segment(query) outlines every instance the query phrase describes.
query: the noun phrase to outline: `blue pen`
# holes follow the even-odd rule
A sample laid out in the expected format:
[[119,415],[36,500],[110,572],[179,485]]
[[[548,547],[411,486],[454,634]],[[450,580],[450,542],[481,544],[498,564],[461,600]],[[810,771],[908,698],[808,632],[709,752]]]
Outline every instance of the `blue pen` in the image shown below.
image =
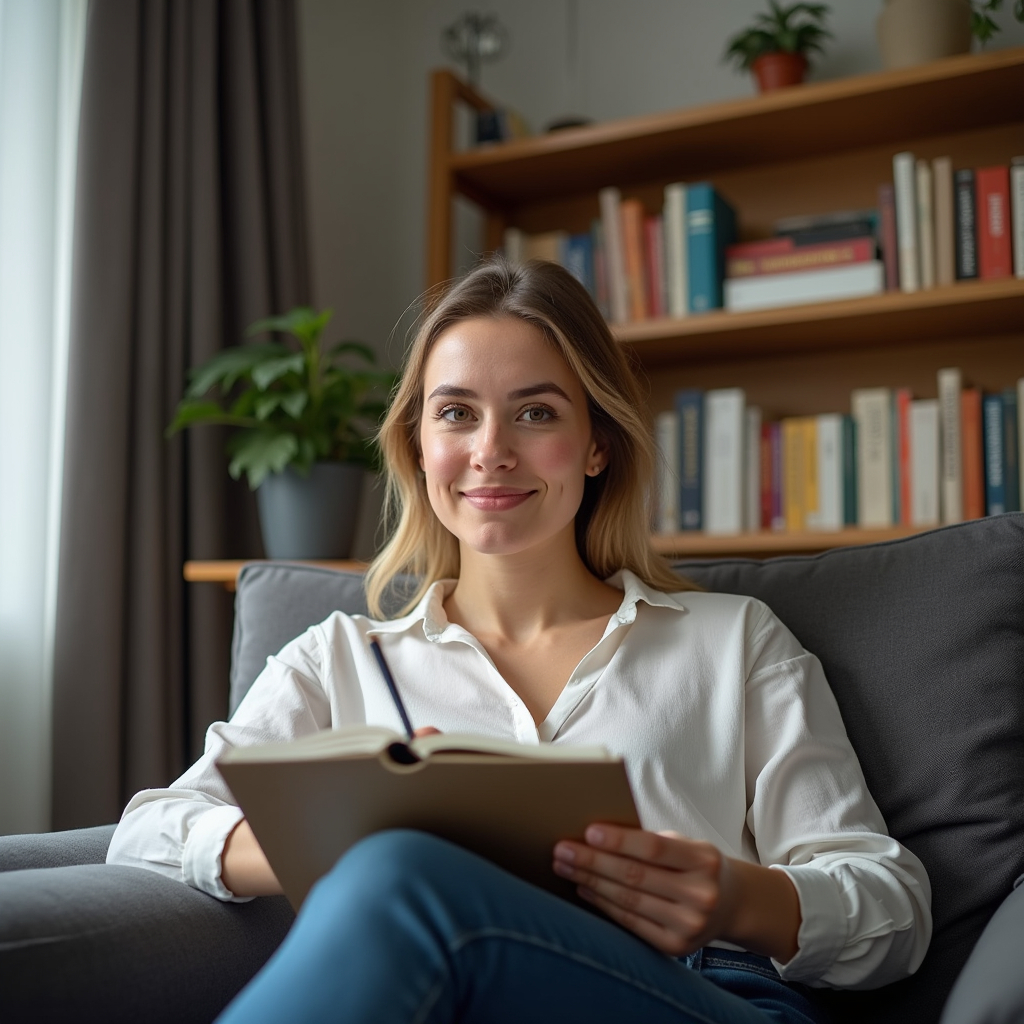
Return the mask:
[[396,685],[395,681],[385,659],[377,639],[370,639],[370,646],[385,680],[388,689],[406,730],[409,741],[414,738],[414,731],[409,717]]

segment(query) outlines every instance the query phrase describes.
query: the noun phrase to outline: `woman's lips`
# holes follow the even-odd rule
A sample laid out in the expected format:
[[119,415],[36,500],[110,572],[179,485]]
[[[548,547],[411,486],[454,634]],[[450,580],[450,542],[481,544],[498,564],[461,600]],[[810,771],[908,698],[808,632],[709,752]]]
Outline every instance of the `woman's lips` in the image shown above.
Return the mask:
[[535,491],[506,488],[478,488],[470,491],[462,491],[462,495],[474,508],[484,511],[501,511],[511,509],[523,503],[533,495]]

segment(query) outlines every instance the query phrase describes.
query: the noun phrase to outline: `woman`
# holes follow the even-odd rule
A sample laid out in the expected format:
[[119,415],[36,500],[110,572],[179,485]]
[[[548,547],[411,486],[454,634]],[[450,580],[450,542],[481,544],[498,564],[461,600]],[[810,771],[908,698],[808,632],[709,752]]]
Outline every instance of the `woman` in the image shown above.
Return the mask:
[[[398,727],[397,715],[366,645],[378,637],[415,720],[445,731],[488,733],[531,743],[601,743],[625,759],[644,831],[594,823],[583,842],[561,841],[552,852],[552,871],[574,882],[595,915],[523,883],[457,847],[415,832],[386,832],[356,845],[312,892],[282,948],[225,1013],[223,1021],[685,1021],[817,1021],[814,1007],[787,984],[875,987],[917,970],[930,938],[929,887],[921,862],[886,835],[819,665],[760,601],[701,592],[673,574],[651,551],[646,534],[654,456],[639,385],[587,293],[564,270],[545,262],[514,269],[495,261],[478,267],[442,297],[421,326],[381,436],[396,532],[367,575],[372,619],[335,614],[272,658],[230,722],[211,726],[205,756],[169,790],[143,792],[127,808],[107,859],[155,868],[228,900],[278,891],[277,880],[212,764],[227,745],[295,737],[317,729],[361,722]],[[422,581],[400,618],[386,620],[380,606],[389,584],[403,571]]]

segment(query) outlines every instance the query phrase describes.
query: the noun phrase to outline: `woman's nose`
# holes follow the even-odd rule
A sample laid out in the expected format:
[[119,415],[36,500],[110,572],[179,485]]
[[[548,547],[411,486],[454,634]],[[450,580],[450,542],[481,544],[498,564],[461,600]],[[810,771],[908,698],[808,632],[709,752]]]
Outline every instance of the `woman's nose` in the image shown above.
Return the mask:
[[476,434],[472,458],[473,467],[484,472],[512,468],[515,464],[515,456],[506,432],[500,423],[485,420]]

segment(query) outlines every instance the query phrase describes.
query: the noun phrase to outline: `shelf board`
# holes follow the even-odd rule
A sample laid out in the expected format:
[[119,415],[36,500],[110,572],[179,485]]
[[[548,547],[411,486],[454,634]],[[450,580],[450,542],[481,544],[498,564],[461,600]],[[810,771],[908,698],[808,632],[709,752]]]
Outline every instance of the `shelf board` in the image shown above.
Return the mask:
[[767,532],[745,533],[733,535],[712,535],[697,531],[672,534],[655,534],[652,539],[655,550],[664,555],[675,557],[715,558],[722,557],[770,557],[787,554],[813,554],[839,547],[854,546],[904,538],[926,532],[929,528],[899,526],[882,529],[849,528],[838,531]]
[[714,359],[762,353],[864,347],[968,336],[989,336],[1024,332],[1024,279],[1011,278],[989,281],[968,281],[916,293],[888,292],[877,296],[740,313],[717,311],[681,319],[660,319],[613,326],[613,333],[619,341],[630,346],[649,367],[681,360]]
[[[207,582],[220,584],[230,591],[235,590],[238,575],[243,567],[254,562],[265,562],[270,564],[272,560],[248,559],[250,560],[193,560],[184,562],[183,577],[188,582]],[[307,565],[343,571],[364,572],[367,567],[367,562],[344,560],[282,560],[277,564],[292,564]]]
[[915,67],[850,77],[776,91],[756,97],[602,123],[454,153],[448,163],[456,187],[468,197],[502,211],[521,203],[595,191],[603,186],[671,178],[690,179],[723,171],[895,143],[902,147],[911,140],[1024,120],[1024,51],[1023,47],[947,58]]

